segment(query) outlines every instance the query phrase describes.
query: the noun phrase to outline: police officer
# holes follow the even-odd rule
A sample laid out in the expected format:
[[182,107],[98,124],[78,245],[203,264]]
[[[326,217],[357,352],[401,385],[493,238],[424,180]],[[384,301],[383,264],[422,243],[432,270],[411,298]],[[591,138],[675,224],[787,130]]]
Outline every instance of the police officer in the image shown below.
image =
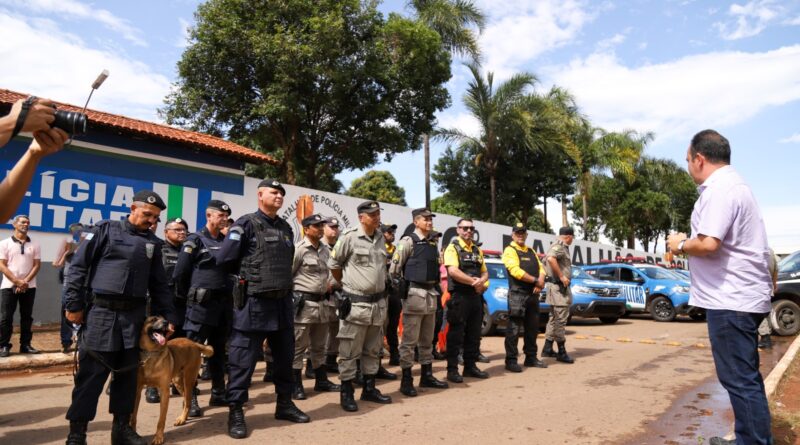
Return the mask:
[[[569,252],[569,247],[574,239],[574,231],[572,227],[561,227],[559,231],[559,236],[557,241],[551,245],[546,257],[546,269],[548,277],[546,302],[551,306],[549,320],[547,326],[545,343],[541,356],[556,357],[557,361],[570,364],[575,362],[567,353],[565,346],[565,328],[569,315],[569,310],[572,300],[572,295],[570,287],[571,269],[571,258]],[[553,350],[553,341],[557,342],[558,350],[557,354]]]
[[[337,337],[339,325],[339,321],[337,317],[328,324],[328,332],[326,342],[326,372],[338,373],[338,365],[337,361],[338,353],[338,341]],[[332,251],[338,239],[340,231],[340,227],[338,218],[332,217],[327,219],[323,228],[323,235],[322,242]],[[335,313],[338,309],[338,305],[341,300],[341,284],[331,276],[331,290],[330,294],[323,304],[330,307]]]
[[402,394],[413,397],[418,394],[414,387],[411,369],[414,361],[414,350],[418,347],[421,370],[420,387],[447,388],[448,384],[435,378],[432,372],[432,353],[437,301],[442,292],[439,288],[440,271],[437,243],[431,236],[434,214],[427,208],[413,209],[412,214],[415,231],[401,239],[390,265],[390,273],[396,290],[395,295],[402,300],[403,326],[402,342],[400,346],[402,377],[400,390]]
[[[72,402],[66,415],[70,422],[70,430],[67,440],[68,445],[86,444],[87,424],[95,418],[98,399],[109,374],[113,369],[115,376],[111,384],[109,411],[114,415],[111,436],[112,444],[147,444],[129,425],[135,399],[139,353],[138,343],[145,316],[147,298],[149,293],[152,313],[162,315],[174,322],[174,295],[169,289],[162,261],[161,240],[149,230],[166,206],[157,194],[147,189],[134,194],[128,217],[120,221],[103,220],[98,223],[79,246],[72,260],[65,295],[66,319],[75,324],[85,323],[79,346],[79,367],[72,396]],[[93,294],[92,307],[87,306]],[[91,289],[92,295],[87,295],[86,288]]]
[[340,386],[332,383],[328,380],[324,362],[326,338],[330,321],[337,320],[335,309],[325,304],[331,289],[331,275],[327,264],[330,252],[329,248],[321,242],[325,220],[320,214],[314,214],[302,220],[305,236],[295,247],[292,269],[294,288],[295,314],[295,344],[293,370],[295,385],[292,398],[300,400],[306,399],[301,373],[304,354],[310,350],[309,367],[314,368],[315,384],[314,390],[320,392],[340,391]]
[[343,285],[343,300],[339,308],[340,327],[338,332],[340,362],[339,366],[341,385],[340,402],[344,411],[358,411],[354,396],[353,380],[356,375],[356,362],[359,358],[364,381],[361,399],[378,403],[391,403],[391,398],[382,394],[375,386],[375,377],[379,367],[378,355],[381,351],[384,325],[387,309],[385,290],[386,270],[386,253],[383,236],[378,228],[380,224],[380,205],[375,201],[365,201],[357,207],[360,226],[345,231],[337,242],[330,256],[329,264],[333,277]]
[[[387,322],[385,335],[387,343],[389,347],[389,365],[395,366],[399,366],[400,362],[399,350],[398,329],[400,316],[402,309],[402,303],[399,293],[392,289],[392,280],[387,281],[387,301],[388,305],[387,316]],[[387,270],[390,269],[391,260],[394,256],[396,249],[394,244],[397,225],[381,224],[381,230],[384,237],[385,247],[388,255],[387,262]]]
[[[225,348],[230,330],[232,314],[232,284],[229,278],[229,266],[217,266],[213,253],[219,250],[226,237],[220,231],[225,227],[230,209],[229,205],[220,200],[210,200],[206,206],[206,224],[201,230],[188,236],[180,252],[173,276],[179,294],[187,296],[187,305],[183,327],[189,339],[202,344],[206,342],[214,348],[215,353],[208,360],[208,369],[212,383],[209,406],[227,406],[225,395]],[[191,417],[201,417],[202,413],[197,400],[197,389],[192,394],[190,413]]]
[[[186,295],[176,292],[175,283],[172,277],[182,244],[186,240],[188,228],[186,221],[181,218],[174,218],[167,221],[164,231],[164,235],[165,241],[162,245],[162,260],[169,287],[174,296],[175,316],[175,331],[171,338],[175,338],[186,337],[183,328],[183,323],[185,318],[186,306]],[[145,400],[149,403],[160,403],[160,398],[157,387],[147,387]],[[192,414],[192,410],[190,410],[190,417]]]
[[257,358],[261,354],[264,340],[268,340],[274,361],[274,381],[277,397],[275,418],[300,423],[310,422],[310,418],[294,405],[291,396],[293,386],[292,365],[294,350],[294,307],[292,297],[292,262],[294,253],[293,232],[288,223],[276,214],[284,203],[285,189],[276,179],[265,179],[258,184],[258,211],[240,217],[231,228],[221,247],[215,255],[219,266],[239,264],[238,281],[234,290],[234,303],[232,329],[228,350],[229,380],[226,394],[229,405],[228,434],[235,439],[247,437],[247,430],[242,407],[249,397],[248,391]]
[[537,349],[536,340],[538,333],[539,309],[539,294],[544,285],[544,271],[535,251],[524,244],[528,234],[527,229],[522,223],[516,223],[512,228],[512,242],[504,249],[502,260],[508,272],[508,313],[509,317],[505,340],[505,368],[512,372],[521,372],[522,368],[518,365],[518,338],[522,329],[524,329],[524,339],[523,350],[525,354],[524,366],[546,368],[546,364],[537,358]]
[[451,296],[447,303],[447,319],[449,326],[447,337],[447,380],[459,384],[464,381],[458,370],[458,356],[463,347],[464,376],[484,379],[489,377],[488,373],[479,369],[476,365],[479,356],[481,323],[483,310],[482,295],[488,286],[488,272],[481,249],[473,242],[475,227],[471,219],[463,218],[457,222],[457,236],[447,247],[444,254],[444,262],[448,272],[448,286]]

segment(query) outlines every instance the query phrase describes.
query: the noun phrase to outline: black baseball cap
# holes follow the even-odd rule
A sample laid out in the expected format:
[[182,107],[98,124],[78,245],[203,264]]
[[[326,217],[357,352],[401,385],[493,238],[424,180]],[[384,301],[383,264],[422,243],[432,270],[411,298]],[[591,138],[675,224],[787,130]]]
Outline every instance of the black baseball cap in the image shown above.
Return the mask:
[[280,182],[275,179],[268,178],[263,180],[258,184],[258,188],[267,187],[274,188],[281,191],[284,196],[286,195],[286,191]]
[[566,227],[561,227],[559,230],[559,235],[563,235],[561,236],[567,235],[574,236],[574,230],[573,228],[569,226],[564,226]]
[[383,232],[395,232],[397,228],[397,224],[392,224],[390,225],[381,223],[380,230]]
[[302,220],[301,223],[303,227],[307,227],[312,225],[321,224],[325,223],[326,221],[321,215],[317,214],[313,214],[313,215],[307,217]]
[[231,214],[231,210],[230,206],[221,200],[217,200],[211,199],[208,203],[206,207],[208,209],[212,209],[226,213],[229,215]]
[[427,216],[433,217],[437,216],[431,212],[430,209],[426,208],[418,208],[412,210],[412,217],[415,218],[418,216],[429,217]]
[[527,232],[527,228],[520,222],[519,222],[512,226],[512,233],[523,232]]

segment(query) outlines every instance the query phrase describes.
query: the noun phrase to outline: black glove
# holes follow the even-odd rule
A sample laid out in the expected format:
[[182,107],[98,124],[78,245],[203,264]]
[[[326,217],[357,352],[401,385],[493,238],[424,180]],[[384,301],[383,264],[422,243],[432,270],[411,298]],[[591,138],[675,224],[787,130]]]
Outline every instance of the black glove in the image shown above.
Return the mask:
[[344,320],[347,318],[351,310],[352,305],[351,300],[347,297],[343,297],[340,303],[339,308],[339,319]]

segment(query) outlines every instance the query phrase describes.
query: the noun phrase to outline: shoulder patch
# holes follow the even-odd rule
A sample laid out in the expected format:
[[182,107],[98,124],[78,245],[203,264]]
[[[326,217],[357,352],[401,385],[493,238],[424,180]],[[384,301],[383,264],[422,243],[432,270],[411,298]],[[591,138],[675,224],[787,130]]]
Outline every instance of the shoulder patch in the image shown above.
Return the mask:
[[343,235],[355,232],[357,229],[357,227],[351,227],[342,232],[342,236]]
[[192,249],[196,248],[197,246],[197,245],[193,240],[189,239],[187,239],[183,244],[184,247],[189,247]]
[[84,239],[88,241],[92,240],[95,234],[93,232],[89,232],[85,234]]
[[185,244],[184,243],[183,252],[190,254],[193,252],[194,248],[194,247],[190,245]]

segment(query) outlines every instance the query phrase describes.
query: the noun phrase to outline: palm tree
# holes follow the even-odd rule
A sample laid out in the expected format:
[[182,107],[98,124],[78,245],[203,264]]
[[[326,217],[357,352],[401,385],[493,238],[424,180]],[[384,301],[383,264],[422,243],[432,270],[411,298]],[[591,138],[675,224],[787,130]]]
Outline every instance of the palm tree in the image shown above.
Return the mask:
[[458,129],[441,129],[437,131],[436,136],[447,141],[454,141],[460,143],[460,149],[469,150],[478,153],[475,160],[476,165],[481,165],[485,168],[490,180],[491,222],[496,221],[496,180],[499,161],[505,156],[510,144],[523,144],[531,149],[536,148],[536,142],[530,137],[533,124],[533,116],[526,106],[526,90],[538,81],[534,74],[524,73],[517,74],[494,89],[492,72],[488,72],[485,80],[481,75],[479,67],[475,62],[467,65],[473,76],[463,99],[465,107],[480,123],[480,136],[467,135]]
[[[480,50],[478,44],[477,37],[473,31],[473,27],[477,28],[479,34],[483,31],[486,21],[486,16],[474,4],[471,0],[412,0],[407,3],[416,13],[417,19],[439,34],[443,45],[448,51],[457,55],[470,57],[475,61],[480,60]],[[425,166],[425,183],[426,207],[430,207],[430,142],[429,134],[424,134],[423,139]]]

